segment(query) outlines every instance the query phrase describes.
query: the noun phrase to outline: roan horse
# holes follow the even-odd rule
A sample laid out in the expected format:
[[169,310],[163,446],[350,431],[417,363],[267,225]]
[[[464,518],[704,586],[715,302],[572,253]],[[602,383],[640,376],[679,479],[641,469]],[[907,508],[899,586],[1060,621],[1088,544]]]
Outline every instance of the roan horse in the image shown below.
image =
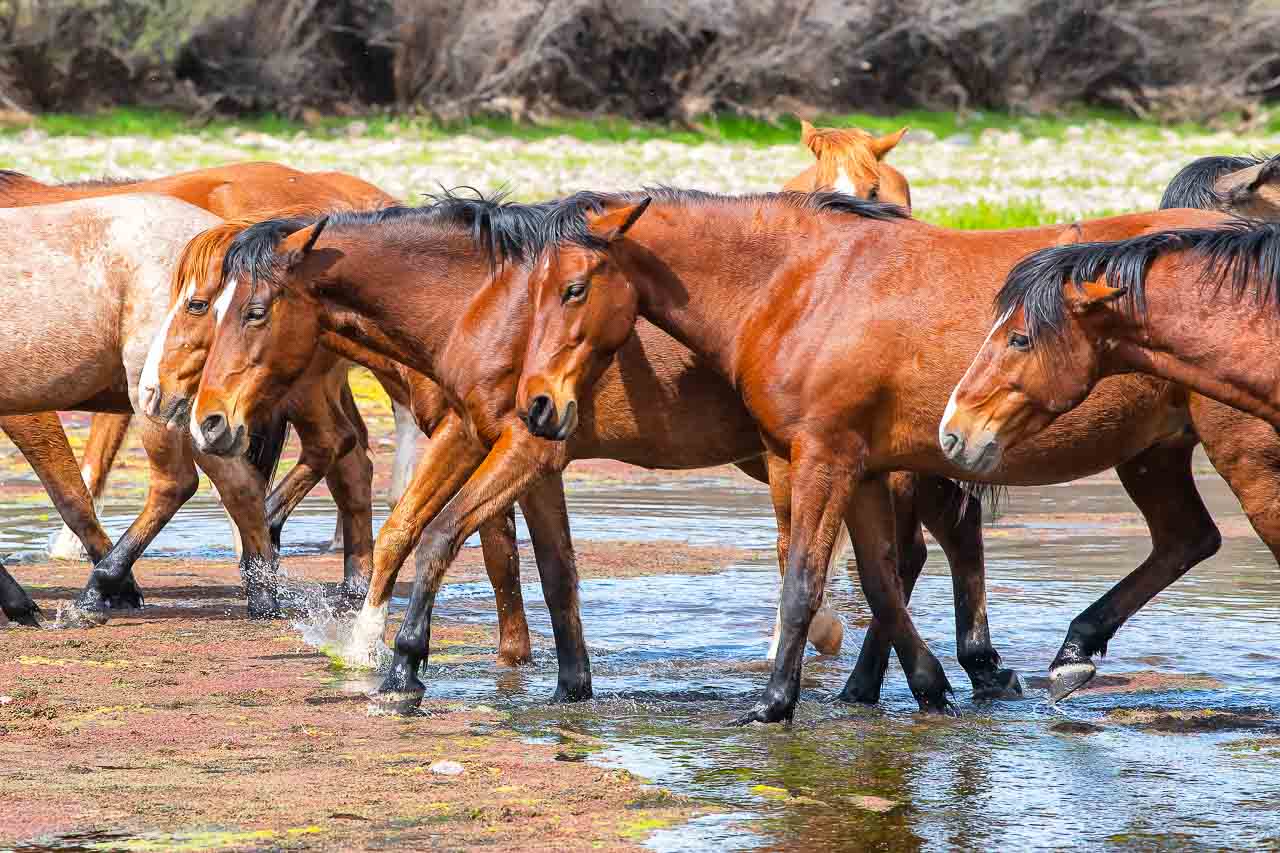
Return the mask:
[[[865,593],[876,617],[890,629],[913,691],[923,708],[943,708],[946,683],[940,667],[913,629],[892,571],[896,562],[893,514],[884,481],[885,473],[902,469],[971,478],[939,451],[936,432],[946,398],[979,346],[989,299],[1018,258],[1077,232],[1085,239],[1115,239],[1155,230],[1217,224],[1221,214],[1182,210],[1122,216],[1072,226],[1000,232],[955,232],[908,220],[886,208],[837,197],[758,196],[735,198],[660,189],[649,194],[583,195],[563,201],[543,233],[559,249],[541,261],[531,279],[534,320],[518,399],[533,432],[551,437],[571,436],[576,402],[615,348],[627,339],[637,314],[651,320],[711,363],[739,392],[773,452],[790,459],[793,524],[789,565],[783,591],[784,639],[766,695],[743,720],[782,720],[792,715],[798,689],[803,631],[822,583],[833,531],[843,517],[851,529]],[[1090,401],[1008,456],[981,480],[1010,485],[1063,482],[1114,466],[1152,529],[1153,551],[1141,567],[1074,621],[1051,670],[1051,693],[1059,698],[1092,678],[1092,661],[1126,618],[1167,585],[1218,548],[1220,536],[1196,492],[1190,466],[1195,427],[1212,458],[1247,504],[1269,499],[1257,487],[1255,461],[1217,429],[1216,403],[1201,407],[1176,386],[1144,377],[1118,377],[1103,383]],[[1280,539],[1258,528],[1275,551]]]
[[783,186],[784,191],[812,192],[817,191],[839,191],[855,197],[895,204],[910,212],[911,202],[908,182],[902,174],[882,160],[898,144],[907,131],[906,126],[893,133],[878,137],[858,128],[817,128],[802,119],[802,140],[818,161]]
[[[0,414],[20,414],[66,410],[129,412],[136,397],[137,383],[177,256],[189,238],[219,221],[212,214],[168,196],[130,195],[0,211],[0,275],[8,284],[0,292],[0,366],[9,380],[0,391]],[[115,546],[96,563],[82,599],[95,609],[137,605],[141,597],[130,571],[134,561],[177,507],[191,495],[198,482],[187,438],[160,426],[145,425],[141,436],[151,464],[151,479],[145,508]],[[261,585],[275,558],[260,508],[267,475],[241,459],[206,458],[200,462],[228,501],[227,508],[245,540],[243,569],[250,591]]]
[[1280,342],[1280,224],[1236,222],[1217,228],[1170,231],[1112,243],[1089,243],[1055,248],[1032,254],[1013,269],[996,299],[997,322],[953,393],[938,434],[948,458],[976,473],[999,466],[1002,455],[1080,404],[1103,377],[1135,371],[1161,377],[1260,418],[1280,430],[1280,369],[1272,356]]
[[[340,173],[305,173],[279,164],[261,162],[215,167],[148,181],[93,181],[56,185],[43,184],[17,172],[0,171],[0,207],[19,207],[85,198],[147,192],[174,196],[225,218],[275,211],[289,203],[327,208],[340,205],[358,209],[390,205],[392,198],[363,180]],[[130,420],[128,414],[95,414],[82,468],[78,471],[57,416],[48,413],[0,418],[2,426],[35,467],[60,512],[72,522],[52,541],[51,556],[74,557],[83,543],[92,561],[97,562],[111,546],[96,518],[107,477]],[[372,538],[367,501],[361,507],[362,479],[368,479],[367,435],[346,383],[344,365],[335,365],[327,384],[340,389],[341,404],[332,415],[327,407],[314,404],[289,420],[311,440],[304,439],[304,457],[311,458],[330,453],[327,436],[355,434],[359,447],[342,455],[329,483],[340,508],[339,529],[343,534],[347,580],[360,592],[364,585],[357,579],[368,572]],[[311,390],[299,389],[294,398],[312,400],[325,389],[313,385]],[[280,526],[287,511],[273,519],[272,536],[278,544]],[[295,484],[302,476],[291,471],[285,480]]]
[[[590,679],[577,616],[576,579],[559,472],[573,458],[607,457],[651,467],[684,468],[735,462],[763,481],[759,432],[729,387],[706,364],[659,331],[641,322],[578,415],[580,427],[567,445],[534,439],[515,416],[515,388],[528,320],[526,271],[510,262],[495,273],[486,256],[534,239],[544,208],[450,198],[427,208],[310,220],[265,222],[245,232],[228,255],[229,286],[235,286],[208,357],[191,421],[194,429],[212,415],[219,429],[203,439],[233,452],[314,351],[317,341],[362,359],[351,347],[364,346],[435,379],[457,409],[434,434],[411,490],[386,523],[375,548],[375,576],[354,637],[380,643],[390,579],[428,520],[437,515],[419,548],[420,566],[409,616],[396,642],[396,661],[378,700],[394,707],[421,699],[418,665],[426,658],[430,607],[446,566],[477,523],[521,498],[552,611],[561,666],[557,698],[590,696]],[[905,585],[912,585],[925,557],[915,518],[922,515],[953,562],[963,661],[981,696],[1017,692],[1016,675],[1001,668],[986,627],[979,512],[971,511],[955,483],[927,478],[901,509]],[[884,631],[872,624],[848,698],[874,702],[889,658]],[[481,465],[490,446],[499,458],[521,462],[510,481],[492,482],[493,465]],[[788,502],[782,501],[781,551],[785,557]],[[470,500],[478,494],[485,504],[477,511]],[[466,480],[470,495],[453,494]]]

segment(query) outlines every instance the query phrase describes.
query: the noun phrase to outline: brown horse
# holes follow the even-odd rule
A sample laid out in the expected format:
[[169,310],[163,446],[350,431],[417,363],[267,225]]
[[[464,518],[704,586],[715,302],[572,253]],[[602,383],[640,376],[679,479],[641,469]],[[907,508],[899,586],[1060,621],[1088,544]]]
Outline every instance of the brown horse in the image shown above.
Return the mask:
[[1216,228],[1157,233],[1115,243],[1087,243],[1035,252],[1014,268],[996,301],[999,318],[954,393],[938,431],[943,449],[954,462],[975,472],[997,468],[1004,453],[1081,404],[1102,377],[1135,371],[1161,377],[1260,418],[1280,430],[1280,374],[1268,356],[1280,341],[1280,320],[1275,309],[1280,295],[1280,225],[1239,222]]
[[[940,667],[914,631],[891,569],[896,564],[894,518],[884,479],[887,472],[904,469],[950,476],[972,476],[940,453],[935,432],[946,397],[980,344],[986,304],[1007,271],[1027,252],[1059,243],[1074,227],[995,232],[954,232],[903,218],[892,209],[835,196],[757,196],[735,198],[660,189],[649,194],[582,195],[563,201],[542,234],[560,249],[542,260],[531,278],[534,320],[518,399],[532,430],[542,436],[571,437],[579,398],[640,315],[658,325],[710,362],[738,390],[772,451],[790,460],[793,531],[784,593],[784,643],[763,701],[744,720],[782,720],[792,715],[798,689],[803,631],[822,583],[833,531],[844,518],[852,533],[865,593],[877,617],[889,626],[914,693],[925,708],[944,708],[946,683]],[[1154,551],[1141,567],[1075,621],[1051,669],[1053,694],[1061,697],[1092,677],[1091,660],[1124,621],[1158,591],[1217,549],[1220,537],[1196,491],[1190,468],[1193,425],[1241,498],[1254,502],[1261,493],[1250,466],[1220,455],[1212,416],[1201,421],[1178,388],[1143,377],[1121,377],[1102,383],[1093,399],[1008,456],[982,480],[1009,485],[1064,482],[1114,466],[1152,528]],[[1078,225],[1085,239],[1105,239],[1222,221],[1218,214],[1180,210],[1116,217]]]
[[807,121],[802,121],[802,140],[818,161],[783,186],[784,191],[812,192],[837,190],[856,197],[896,204],[910,212],[911,206],[909,186],[905,176],[882,160],[898,144],[907,131],[906,126],[893,133],[878,137],[858,128],[816,128]]
[[1161,209],[1178,208],[1193,208],[1222,211],[1243,217],[1270,220],[1280,219],[1280,156],[1265,158],[1242,156],[1208,156],[1197,159],[1180,170],[1167,187],[1160,204]]
[[[276,163],[246,163],[194,171],[150,181],[91,181],[49,186],[17,172],[0,170],[0,207],[17,207],[129,193],[154,192],[179,198],[224,218],[277,210],[290,203],[329,207],[343,204],[356,209],[384,206],[393,202],[388,195],[358,178],[336,172],[306,173]],[[99,413],[94,416],[82,468],[78,470],[56,414],[0,417],[0,425],[31,462],[67,524],[51,544],[51,556],[75,557],[81,544],[95,564],[107,552],[111,543],[96,519],[107,478],[130,421],[129,415]],[[361,440],[359,450],[344,456],[329,484],[340,505],[339,530],[343,531],[347,580],[358,593],[364,586],[358,579],[368,571],[372,532],[362,532],[370,508],[360,506],[360,479],[368,468],[366,432],[342,375],[342,405],[334,426],[325,423],[334,417],[323,417],[309,431],[314,435],[354,432]],[[343,513],[342,498],[349,495],[357,502]],[[342,368],[337,366],[329,383],[334,385]],[[279,523],[271,530],[278,543]]]
[[[483,250],[516,246],[539,226],[542,208],[453,198],[424,209],[330,218],[327,226],[307,220],[261,223],[233,244],[227,267],[235,286],[205,365],[191,423],[194,429],[215,418],[205,441],[233,453],[321,342],[359,360],[354,347],[367,347],[437,381],[458,410],[437,429],[411,489],[379,534],[371,592],[356,626],[357,634],[380,638],[391,578],[429,519],[436,516],[419,549],[419,573],[392,673],[380,694],[392,705],[421,698],[417,667],[425,657],[430,606],[446,565],[476,525],[520,499],[530,528],[555,624],[561,666],[558,699],[590,695],[589,674],[576,611],[576,578],[559,473],[572,458],[608,457],[649,467],[680,468],[733,463],[784,492],[786,480],[764,472],[758,431],[732,390],[701,359],[643,322],[605,371],[597,392],[579,413],[580,428],[568,446],[534,439],[514,415],[515,388],[528,320],[526,271],[511,263],[494,275]],[[961,658],[980,695],[1017,693],[1016,675],[1001,668],[986,627],[979,515],[949,480],[927,478],[900,509],[905,586],[912,586],[925,557],[915,518],[922,515],[953,561]],[[866,639],[849,697],[874,702],[889,658],[884,632],[874,624]],[[525,461],[511,482],[490,483],[486,449]],[[783,514],[779,550],[786,555],[789,501],[774,502]],[[486,504],[478,513],[470,501],[478,492]],[[467,479],[469,494],[454,494]]]

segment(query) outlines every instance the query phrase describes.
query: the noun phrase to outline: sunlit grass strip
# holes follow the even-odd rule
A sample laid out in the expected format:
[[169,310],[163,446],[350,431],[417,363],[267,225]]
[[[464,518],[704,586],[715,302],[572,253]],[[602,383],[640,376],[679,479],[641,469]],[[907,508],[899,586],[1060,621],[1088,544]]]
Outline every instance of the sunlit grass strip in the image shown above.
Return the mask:
[[[1061,212],[1048,208],[1037,199],[1025,199],[1007,203],[980,202],[954,206],[942,206],[914,211],[916,218],[944,227],[971,230],[989,230],[1044,226],[1077,220],[1064,218]],[[1091,211],[1079,219],[1091,219],[1114,215],[1120,211]]]

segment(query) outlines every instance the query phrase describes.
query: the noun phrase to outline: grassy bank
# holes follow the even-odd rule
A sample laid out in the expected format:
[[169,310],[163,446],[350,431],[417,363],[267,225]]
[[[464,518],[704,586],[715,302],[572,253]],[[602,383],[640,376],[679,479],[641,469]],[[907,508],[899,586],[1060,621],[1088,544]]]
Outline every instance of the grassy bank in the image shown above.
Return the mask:
[[[468,186],[487,191],[507,188],[517,200],[538,200],[586,188],[606,190],[665,184],[733,193],[774,190],[813,162],[799,142],[799,123],[789,119],[774,124],[737,117],[710,118],[697,130],[635,124],[614,119],[522,125],[495,119],[448,126],[413,117],[318,118],[309,125],[273,117],[195,125],[182,115],[155,111],[117,110],[89,116],[44,115],[29,126],[0,131],[0,167],[20,170],[43,180],[69,180],[107,176],[151,177],[243,160],[275,160],[305,169],[350,171],[412,203],[443,187]],[[887,117],[847,116],[821,121],[833,125],[859,125],[884,132],[907,124],[924,133],[909,136],[888,159],[909,178],[917,217],[956,229],[1023,227],[1155,207],[1168,181],[1188,161],[1207,154],[1280,152],[1280,128],[1239,133],[1192,126],[1169,128],[1099,111],[1081,111],[1055,118],[916,112]]]

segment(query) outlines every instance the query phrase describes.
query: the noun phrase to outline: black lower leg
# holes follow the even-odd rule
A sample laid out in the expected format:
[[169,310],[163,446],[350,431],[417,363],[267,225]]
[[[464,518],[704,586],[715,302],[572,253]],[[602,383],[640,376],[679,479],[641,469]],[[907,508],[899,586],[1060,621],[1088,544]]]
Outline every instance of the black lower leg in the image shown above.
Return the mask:
[[1,564],[0,566],[0,609],[12,623],[29,627],[39,627],[38,617],[42,614],[40,609],[26,592]]

